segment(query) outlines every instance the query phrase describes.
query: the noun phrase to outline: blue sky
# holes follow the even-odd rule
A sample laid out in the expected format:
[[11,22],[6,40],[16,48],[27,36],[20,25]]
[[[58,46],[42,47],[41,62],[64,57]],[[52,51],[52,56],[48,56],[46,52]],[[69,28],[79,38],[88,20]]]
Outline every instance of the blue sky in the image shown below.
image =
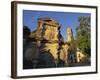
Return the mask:
[[57,23],[58,21],[61,26],[61,30],[60,28],[61,32],[62,36],[63,34],[64,40],[66,40],[66,31],[68,27],[71,27],[73,32],[74,38],[76,34],[76,26],[80,25],[79,24],[78,19],[79,16],[89,16],[92,14],[86,13],[80,13],[66,12],[59,12],[45,11],[39,11],[27,10],[23,10],[23,24],[24,26],[28,26],[32,32],[34,30],[37,28],[37,19],[40,18],[44,18],[49,17],[57,21]]

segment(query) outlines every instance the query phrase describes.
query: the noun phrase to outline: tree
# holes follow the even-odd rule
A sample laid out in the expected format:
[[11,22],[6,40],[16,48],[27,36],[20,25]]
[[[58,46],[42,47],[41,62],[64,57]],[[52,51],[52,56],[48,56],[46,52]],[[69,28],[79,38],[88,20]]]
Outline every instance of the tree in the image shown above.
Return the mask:
[[91,29],[90,20],[90,16],[81,16],[77,19],[79,20],[79,24],[76,28],[76,40],[77,46],[82,52],[87,54],[90,55],[91,47]]
[[24,26],[23,29],[23,37],[26,38],[30,35],[31,30],[26,26]]
[[23,26],[23,51],[24,53],[28,45],[29,41],[29,39],[28,39],[31,32],[29,28],[27,26]]

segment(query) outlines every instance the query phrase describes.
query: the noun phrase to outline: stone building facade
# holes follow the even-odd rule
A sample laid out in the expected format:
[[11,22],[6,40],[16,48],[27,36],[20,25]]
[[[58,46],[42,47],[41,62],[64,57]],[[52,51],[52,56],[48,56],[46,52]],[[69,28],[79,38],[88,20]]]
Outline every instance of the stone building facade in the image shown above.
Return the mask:
[[68,27],[66,33],[67,37],[65,42],[63,38],[63,37],[60,32],[60,28],[61,28],[60,24],[54,20],[50,18],[39,18],[38,20],[38,24],[37,29],[32,32],[31,33],[29,36],[30,42],[25,50],[27,50],[24,53],[25,58],[33,63],[33,67],[36,68],[36,64],[40,66],[37,66],[38,68],[51,67],[58,67],[63,66],[61,67],[68,66],[69,66],[69,64],[73,63],[78,60],[78,61],[80,60],[75,58],[77,58],[76,52],[73,52],[75,48],[73,47],[73,43],[72,43],[74,39],[72,30],[69,26],[69,29]]

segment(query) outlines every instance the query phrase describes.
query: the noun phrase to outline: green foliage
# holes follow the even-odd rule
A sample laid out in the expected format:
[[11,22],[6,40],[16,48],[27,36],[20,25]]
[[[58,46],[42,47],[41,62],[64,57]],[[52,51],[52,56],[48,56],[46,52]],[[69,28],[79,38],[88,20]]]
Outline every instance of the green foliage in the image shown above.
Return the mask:
[[77,19],[79,20],[79,24],[76,28],[76,34],[77,32],[76,37],[76,43],[78,44],[76,44],[79,49],[80,47],[80,50],[84,53],[86,53],[90,55],[90,51],[87,51],[91,49],[91,29],[90,20],[90,16],[81,16]]

